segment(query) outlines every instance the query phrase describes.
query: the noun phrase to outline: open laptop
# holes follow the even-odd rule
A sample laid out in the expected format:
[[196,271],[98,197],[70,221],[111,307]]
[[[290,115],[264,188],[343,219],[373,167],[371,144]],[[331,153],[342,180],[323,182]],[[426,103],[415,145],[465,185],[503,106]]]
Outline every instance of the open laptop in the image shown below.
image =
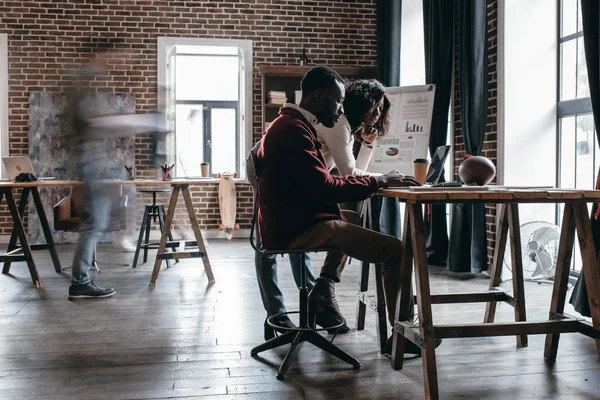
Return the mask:
[[438,184],[443,171],[445,162],[449,154],[451,147],[450,145],[445,145],[437,147],[433,155],[427,175],[426,182],[434,186]]
[[[13,182],[17,176],[22,173],[29,173],[36,176],[34,169],[28,156],[13,156],[11,157],[2,157],[3,163],[7,172],[8,178]],[[55,179],[55,177],[37,177],[38,180],[48,180]]]
[[211,179],[211,177],[204,177],[200,175],[192,176],[194,175],[188,175],[186,170],[185,168],[185,164],[182,160],[181,156],[178,156],[179,160],[179,166],[181,166],[182,171],[184,175],[185,176],[179,178],[188,179],[193,179],[191,180],[198,179]]

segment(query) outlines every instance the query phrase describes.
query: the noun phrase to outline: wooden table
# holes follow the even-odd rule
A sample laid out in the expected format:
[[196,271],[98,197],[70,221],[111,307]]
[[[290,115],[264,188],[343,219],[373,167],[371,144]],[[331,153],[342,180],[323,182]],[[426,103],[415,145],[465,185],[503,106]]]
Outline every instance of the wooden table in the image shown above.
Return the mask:
[[[0,203],[5,197],[13,222],[13,228],[6,253],[0,256],[0,262],[4,262],[2,274],[9,274],[12,262],[26,261],[33,283],[36,288],[41,288],[42,286],[37,267],[32,256],[32,250],[48,249],[56,272],[62,274],[62,269],[59,258],[54,245],[54,241],[52,235],[39,193],[38,188],[48,186],[70,186],[77,182],[53,180],[49,181],[21,182],[0,182]],[[29,245],[22,220],[27,202],[30,193],[33,197],[34,203],[46,241],[46,243]],[[12,189],[23,188],[18,207],[12,194]],[[17,246],[17,238],[19,241],[20,246]]]
[[[0,182],[0,201],[5,197],[14,223],[13,229],[6,254],[0,256],[0,262],[4,261],[3,274],[9,274],[11,263],[17,261],[26,261],[35,287],[40,289],[42,286],[37,269],[30,250],[49,249],[55,270],[59,274],[62,270],[46,215],[44,211],[38,189],[39,187],[62,186],[72,186],[82,183],[78,181],[62,180],[43,180],[32,182]],[[188,186],[207,182],[204,180],[193,180],[189,179],[164,181],[160,180],[139,180],[106,180],[98,182],[140,186],[171,186],[172,192],[164,228],[158,250],[150,283],[151,287],[156,285],[162,260],[186,258],[201,258],[210,284],[215,282],[214,277],[203,239],[194,210]],[[167,241],[171,227],[180,192],[183,196],[188,214],[196,240]],[[39,216],[41,225],[47,243],[29,245],[22,221],[23,216],[28,197],[31,192]],[[17,207],[11,189],[23,188],[22,196]],[[165,251],[167,247],[178,249],[169,253]],[[186,247],[198,247],[193,250],[186,250]],[[15,245],[18,237],[21,246]]]
[[[435,338],[449,338],[516,335],[518,346],[527,346],[527,334],[547,334],[544,358],[552,363],[556,358],[560,333],[577,332],[595,339],[600,359],[600,273],[598,269],[587,204],[600,201],[600,191],[587,190],[535,189],[514,189],[498,187],[492,190],[431,189],[427,190],[393,189],[380,190],[379,194],[397,198],[406,204],[403,235],[404,255],[401,268],[401,286],[397,301],[397,311],[393,338],[392,367],[397,370],[402,368],[405,342],[406,338],[422,348],[422,356],[425,392],[427,399],[439,399],[435,350]],[[493,263],[490,269],[490,283],[488,292],[472,293],[430,294],[422,209],[423,204],[434,203],[500,203]],[[527,322],[520,242],[519,203],[564,203],[564,208],[555,278],[548,321]],[[575,232],[577,233],[592,316],[592,325],[581,318],[570,316],[564,313],[572,251],[574,243]],[[483,324],[472,324],[434,325],[431,305],[445,303],[463,303],[468,302],[487,302]],[[513,294],[508,294],[499,287],[505,248],[509,231],[511,239],[511,259],[513,282]],[[504,301],[515,308],[515,323],[493,324],[497,301]],[[413,260],[415,265],[416,293],[414,299],[418,305],[420,325],[416,327],[410,323],[412,299],[411,280]]]

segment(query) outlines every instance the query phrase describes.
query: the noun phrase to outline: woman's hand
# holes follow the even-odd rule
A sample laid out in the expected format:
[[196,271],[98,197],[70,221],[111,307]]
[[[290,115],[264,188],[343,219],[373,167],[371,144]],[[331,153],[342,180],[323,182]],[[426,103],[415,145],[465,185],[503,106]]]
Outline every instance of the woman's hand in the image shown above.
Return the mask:
[[367,127],[364,123],[362,123],[361,130],[361,136],[363,140],[367,144],[373,144],[376,140],[379,134],[379,132],[376,127],[371,126]]

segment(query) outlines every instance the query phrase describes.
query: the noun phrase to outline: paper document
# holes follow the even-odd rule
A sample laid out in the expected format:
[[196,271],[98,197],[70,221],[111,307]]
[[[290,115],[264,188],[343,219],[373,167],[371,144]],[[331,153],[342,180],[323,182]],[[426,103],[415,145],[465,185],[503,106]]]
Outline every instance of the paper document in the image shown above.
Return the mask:
[[369,167],[367,168],[368,172],[387,173],[394,169],[408,175],[413,175],[413,159],[418,158],[427,158],[435,89],[435,85],[421,85],[423,86],[399,87],[390,87],[386,89],[391,101],[390,118],[390,130],[385,136],[377,139]]

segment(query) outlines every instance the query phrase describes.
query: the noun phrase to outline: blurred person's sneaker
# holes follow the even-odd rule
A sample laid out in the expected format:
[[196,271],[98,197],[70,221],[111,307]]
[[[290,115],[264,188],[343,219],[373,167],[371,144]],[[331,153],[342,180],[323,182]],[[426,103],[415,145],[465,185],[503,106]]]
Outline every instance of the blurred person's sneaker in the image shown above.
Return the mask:
[[104,298],[112,296],[116,293],[115,289],[111,288],[101,288],[97,286],[92,282],[84,284],[71,284],[69,288],[69,299],[97,298]]

